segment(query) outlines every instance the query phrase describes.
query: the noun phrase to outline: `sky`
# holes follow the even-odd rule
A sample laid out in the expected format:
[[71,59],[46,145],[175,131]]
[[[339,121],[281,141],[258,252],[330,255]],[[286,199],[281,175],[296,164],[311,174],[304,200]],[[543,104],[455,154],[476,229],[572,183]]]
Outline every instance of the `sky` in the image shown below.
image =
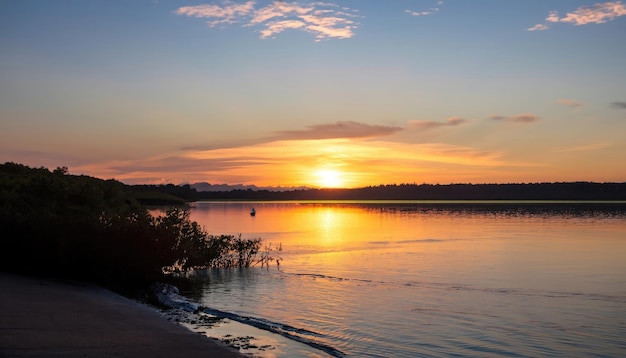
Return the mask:
[[579,181],[626,182],[626,1],[533,0],[344,0],[318,1],[74,0],[5,0],[0,2],[0,162],[14,162],[36,167],[68,167],[70,174],[82,174],[134,184],[177,184],[201,182],[266,186],[357,187],[385,184],[514,183]]

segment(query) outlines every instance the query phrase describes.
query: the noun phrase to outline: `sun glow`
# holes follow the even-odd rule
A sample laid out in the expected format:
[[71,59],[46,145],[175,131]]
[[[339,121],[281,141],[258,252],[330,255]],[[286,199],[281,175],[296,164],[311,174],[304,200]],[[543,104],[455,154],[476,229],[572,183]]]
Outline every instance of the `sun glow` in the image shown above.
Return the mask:
[[327,188],[338,188],[344,185],[344,180],[342,177],[342,173],[338,171],[325,169],[321,169],[316,172],[315,175],[317,179],[317,182],[320,187]]

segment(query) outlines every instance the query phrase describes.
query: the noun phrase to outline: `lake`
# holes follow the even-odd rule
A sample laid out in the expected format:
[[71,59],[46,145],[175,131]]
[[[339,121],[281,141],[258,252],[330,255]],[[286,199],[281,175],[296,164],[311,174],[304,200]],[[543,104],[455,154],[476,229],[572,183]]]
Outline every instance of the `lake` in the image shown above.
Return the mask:
[[[316,356],[392,357],[483,356],[626,356],[626,204],[606,204],[503,202],[403,202],[199,202],[191,204],[191,219],[200,223],[212,234],[240,234],[245,238],[262,238],[265,244],[282,245],[280,267],[273,263],[269,269],[213,270],[201,273],[206,282],[200,291],[185,293],[193,300],[209,308],[259,320],[298,340],[312,344],[301,349],[282,345],[261,355],[269,357]],[[257,215],[249,215],[254,206]]]

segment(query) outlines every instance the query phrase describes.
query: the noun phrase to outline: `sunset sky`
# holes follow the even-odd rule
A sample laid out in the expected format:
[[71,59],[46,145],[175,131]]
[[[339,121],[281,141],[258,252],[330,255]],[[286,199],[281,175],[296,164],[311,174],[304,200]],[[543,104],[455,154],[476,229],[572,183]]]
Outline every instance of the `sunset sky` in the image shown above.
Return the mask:
[[399,183],[508,183],[562,181],[626,182],[626,1],[448,0],[224,1],[135,0],[69,1],[4,0],[0,2],[0,161],[47,167],[68,166],[70,174],[83,174],[130,183],[189,183],[200,182],[273,186],[354,187]]

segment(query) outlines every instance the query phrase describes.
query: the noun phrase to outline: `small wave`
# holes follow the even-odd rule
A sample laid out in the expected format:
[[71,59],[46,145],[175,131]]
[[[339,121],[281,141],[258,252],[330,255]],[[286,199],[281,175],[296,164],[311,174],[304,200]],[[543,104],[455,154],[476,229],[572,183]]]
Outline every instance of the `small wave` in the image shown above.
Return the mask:
[[155,284],[151,290],[161,305],[171,308],[176,308],[195,313],[202,312],[212,315],[219,318],[225,318],[245,324],[274,333],[301,343],[322,351],[334,357],[345,357],[344,353],[335,348],[312,339],[302,336],[311,336],[320,338],[324,338],[324,335],[316,332],[301,328],[294,327],[289,325],[271,321],[266,319],[239,315],[235,313],[223,311],[207,307],[191,302],[181,295],[176,287],[168,284]]
[[233,313],[205,307],[201,307],[200,310],[205,313],[222,318],[226,318],[277,334],[299,342],[320,350],[334,357],[345,357],[344,353],[332,347],[308,338],[297,335],[298,334],[312,335],[318,337],[324,337],[324,335],[311,331],[259,318],[243,316]]
[[294,327],[289,325],[271,321],[266,319],[247,316],[243,316],[229,312],[201,306],[200,305],[199,310],[205,313],[222,318],[226,318],[260,328],[278,333],[278,331],[290,332],[320,337],[324,335],[308,330]]
[[429,307],[418,307],[410,310],[411,312],[426,313],[439,313],[464,315],[482,317],[495,318],[499,318],[499,316],[490,314],[463,311],[447,310],[437,308]]
[[317,279],[322,279],[337,282],[356,282],[381,285],[386,286],[401,286],[419,288],[425,288],[455,291],[479,291],[492,294],[555,298],[567,298],[598,301],[602,301],[616,303],[626,303],[626,296],[596,293],[563,291],[549,291],[526,288],[498,288],[474,286],[459,284],[417,281],[400,282],[376,281],[366,279],[342,277],[322,274],[308,273],[285,273],[299,277],[305,277]]
[[452,241],[458,241],[458,239],[444,239],[428,238],[426,239],[412,239],[408,240],[392,241],[372,241],[368,242],[369,244],[378,245],[402,244],[421,243],[438,243]]
[[420,282],[408,282],[403,285],[406,286],[432,288],[436,289],[456,291],[477,291],[500,295],[508,295],[553,298],[567,298],[587,300],[612,302],[615,303],[626,303],[626,296],[606,294],[564,291],[548,291],[535,289],[515,288],[493,288],[476,286],[442,283]]
[[370,283],[374,282],[372,280],[364,279],[347,278],[329,275],[320,274],[302,273],[291,273],[291,275],[302,277],[316,278],[339,282],[344,281],[361,282]]

